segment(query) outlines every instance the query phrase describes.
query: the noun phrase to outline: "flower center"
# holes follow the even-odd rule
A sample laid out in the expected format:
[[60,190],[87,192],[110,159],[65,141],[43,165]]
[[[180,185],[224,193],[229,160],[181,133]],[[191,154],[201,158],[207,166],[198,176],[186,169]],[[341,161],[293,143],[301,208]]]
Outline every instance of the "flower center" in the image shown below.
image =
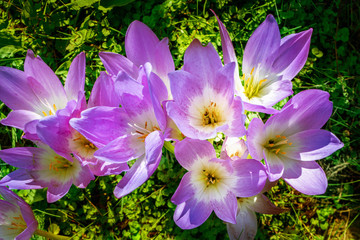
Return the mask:
[[210,104],[208,107],[206,107],[202,117],[203,121],[203,126],[205,126],[209,125],[214,126],[219,122],[220,122],[219,111],[217,110],[216,103],[215,104],[212,100]]
[[23,229],[27,228],[27,227],[26,223],[21,215],[17,216],[12,217],[13,220],[11,222],[9,227],[7,228],[10,230],[18,230],[22,231]]
[[50,161],[49,170],[51,170],[57,172],[62,171],[66,171],[73,166],[73,163],[72,163],[66,159],[62,157],[58,156],[54,156],[53,161]]
[[253,74],[255,69],[256,68],[252,68],[250,75],[251,76],[246,79],[245,74],[243,74],[243,79],[244,93],[248,99],[250,99],[258,95],[258,94],[261,89],[261,85],[268,79],[263,79],[259,81],[258,82],[257,77],[253,76],[256,74]]
[[134,135],[138,135],[138,137],[137,137],[141,142],[145,142],[146,137],[152,132],[155,131],[160,131],[160,128],[157,126],[153,126],[155,125],[149,126],[149,125],[147,121],[145,121],[144,126],[145,127],[142,127],[137,124],[132,124],[128,123],[128,125],[132,127],[134,131],[132,131],[133,136]]
[[286,154],[286,152],[282,149],[286,146],[291,146],[292,144],[292,142],[288,142],[288,140],[286,136],[276,135],[275,138],[272,138],[268,140],[264,147],[268,150],[272,152],[275,152],[275,154]]
[[206,188],[220,182],[220,180],[219,176],[216,175],[215,171],[211,171],[204,169],[202,171],[205,176],[203,179],[204,179],[206,184]]
[[94,152],[99,149],[93,144],[93,143],[88,140],[82,135],[80,133],[76,131],[73,135],[72,139],[69,140],[69,144],[71,149],[75,152],[77,152],[80,156],[81,157],[88,159],[89,158],[93,158]]
[[55,104],[52,105],[52,107],[49,103],[48,105],[47,103],[48,111],[42,111],[42,112],[45,117],[49,115],[50,117],[50,115],[54,115],[57,110],[57,108]]

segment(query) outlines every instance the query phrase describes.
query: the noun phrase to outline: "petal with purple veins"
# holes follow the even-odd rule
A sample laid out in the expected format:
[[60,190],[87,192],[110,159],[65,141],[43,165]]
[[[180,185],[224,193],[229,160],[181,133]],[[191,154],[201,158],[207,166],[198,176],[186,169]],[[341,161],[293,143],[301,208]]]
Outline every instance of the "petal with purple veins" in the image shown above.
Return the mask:
[[314,161],[308,161],[306,162],[293,160],[293,161],[290,160],[286,162],[283,177],[285,181],[295,189],[302,193],[309,195],[317,195],[325,193],[328,184],[327,179],[325,173],[321,167]]

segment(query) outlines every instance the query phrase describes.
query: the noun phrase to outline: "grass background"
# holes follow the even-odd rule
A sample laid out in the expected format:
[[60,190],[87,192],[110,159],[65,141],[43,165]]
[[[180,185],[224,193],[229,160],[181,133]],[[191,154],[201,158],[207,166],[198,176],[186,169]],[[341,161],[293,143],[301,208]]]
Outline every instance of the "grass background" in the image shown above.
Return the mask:
[[[245,45],[252,32],[265,19],[267,14],[273,14],[278,22],[282,36],[314,28],[308,60],[304,68],[293,81],[294,92],[315,88],[328,91],[334,104],[333,114],[325,127],[337,135],[345,144],[344,148],[325,159],[318,161],[326,172],[329,183],[328,192],[319,196],[305,196],[281,182],[266,195],[277,205],[290,210],[282,215],[258,215],[258,239],[360,239],[360,163],[359,159],[360,139],[359,102],[360,86],[359,82],[360,64],[360,3],[355,0],[314,1],[310,0],[269,1],[187,0],[145,1],[123,0],[68,0],[58,1],[24,0],[0,0],[0,65],[22,70],[27,49],[31,49],[37,54],[64,80],[71,61],[81,50],[87,53],[86,82],[87,95],[89,95],[95,80],[104,69],[98,56],[99,51],[113,51],[124,55],[124,39],[127,28],[132,21],[139,20],[148,25],[160,39],[166,37],[170,39],[170,47],[177,69],[182,67],[184,51],[194,38],[199,38],[203,43],[212,42],[221,55],[221,43],[216,19],[209,10],[213,9],[227,27],[234,44],[240,66]],[[71,188],[69,194],[54,204],[46,204],[46,190],[26,190],[17,191],[32,207],[42,229],[79,239],[227,239],[225,224],[213,215],[199,228],[183,231],[174,224],[172,218],[175,207],[170,200],[184,172],[171,154],[165,151],[158,170],[151,179],[131,194],[118,200],[111,194],[115,185],[122,176],[97,177],[86,189]],[[32,143],[21,138],[22,131],[0,125],[0,149],[23,146],[32,146]],[[0,161],[0,178],[15,169]],[[0,119],[5,118],[10,110],[0,101]]]

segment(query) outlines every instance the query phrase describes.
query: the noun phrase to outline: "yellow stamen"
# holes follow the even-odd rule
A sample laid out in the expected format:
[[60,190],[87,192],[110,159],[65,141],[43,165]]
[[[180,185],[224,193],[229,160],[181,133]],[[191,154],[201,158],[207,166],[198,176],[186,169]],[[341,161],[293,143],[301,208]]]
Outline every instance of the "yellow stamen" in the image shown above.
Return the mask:
[[262,79],[261,81],[260,79],[259,86],[264,82],[268,80],[266,79]]
[[57,105],[53,104],[54,111],[56,112],[57,110],[56,106]]
[[250,74],[251,76],[253,74],[255,67],[253,67]]
[[277,148],[275,152],[277,155],[280,151],[280,148],[278,150]]
[[46,116],[47,116],[46,112],[44,111],[42,111],[43,115]]

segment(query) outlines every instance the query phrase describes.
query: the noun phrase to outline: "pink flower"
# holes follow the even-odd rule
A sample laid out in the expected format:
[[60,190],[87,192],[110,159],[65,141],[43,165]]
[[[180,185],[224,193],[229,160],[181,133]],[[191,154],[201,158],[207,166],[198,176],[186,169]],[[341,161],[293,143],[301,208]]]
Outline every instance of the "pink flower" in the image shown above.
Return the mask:
[[0,186],[0,194],[4,200],[0,200],[0,238],[6,240],[11,240],[15,239],[22,240],[26,240],[30,239],[38,227],[38,223],[35,218],[33,213],[29,205],[23,200],[14,193],[6,188]]

